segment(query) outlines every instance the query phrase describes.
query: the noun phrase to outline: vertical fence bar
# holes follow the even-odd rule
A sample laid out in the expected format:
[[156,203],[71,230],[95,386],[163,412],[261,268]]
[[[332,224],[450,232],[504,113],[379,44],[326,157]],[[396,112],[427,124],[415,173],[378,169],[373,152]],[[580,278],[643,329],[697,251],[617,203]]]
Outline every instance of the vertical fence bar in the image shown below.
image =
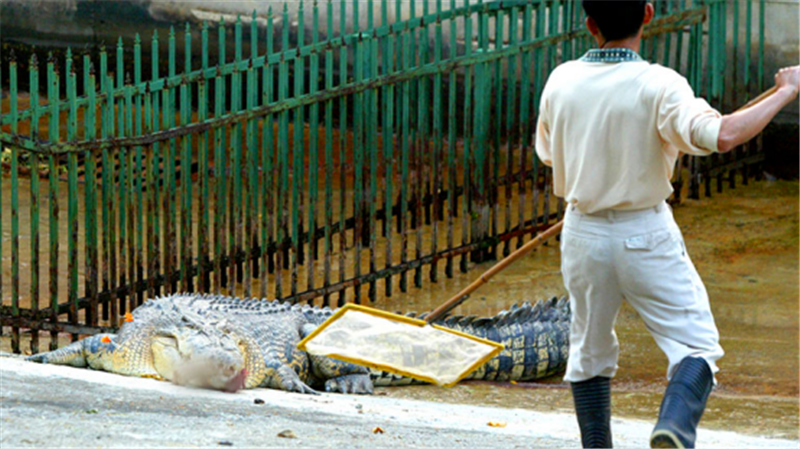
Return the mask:
[[[520,75],[521,79],[520,88],[520,134],[522,138],[520,151],[518,187],[519,215],[519,230],[522,231],[525,225],[526,184],[528,176],[526,170],[530,142],[532,121],[529,116],[530,86],[529,74],[531,70],[531,51],[524,51],[521,56]],[[532,4],[526,4],[523,15],[522,43],[528,42],[531,38]],[[517,249],[523,245],[526,232],[520,232],[517,242]],[[536,213],[534,209],[532,219],[536,220]],[[535,182],[531,187],[535,189]]]
[[[363,156],[364,146],[363,137],[364,129],[363,113],[364,95],[361,91],[354,95],[353,120],[354,148],[353,147],[354,165],[354,235],[353,240],[355,248],[354,259],[354,278],[359,278],[361,274],[361,260],[363,245],[364,206],[363,201],[364,196],[363,187]],[[357,36],[354,46],[354,82],[358,84],[363,80],[364,57],[363,52],[363,39],[358,22],[357,1],[353,1],[354,32]],[[354,285],[354,299],[357,304],[361,304],[361,285]]]
[[[182,153],[180,157],[181,163],[181,204],[180,208],[181,228],[181,259],[180,263],[181,281],[181,290],[187,292],[193,290],[192,286],[191,227],[191,218],[192,150],[188,140],[188,136],[183,136],[180,140]],[[188,95],[189,89],[185,76],[180,86],[180,115],[181,125],[184,126],[190,122],[190,107]]]
[[[464,73],[464,123],[462,159],[462,184],[463,188],[462,205],[462,245],[467,245],[469,241],[469,220],[473,211],[470,204],[472,193],[470,187],[472,176],[470,161],[470,156],[473,124],[471,119],[472,93],[473,64],[465,66]],[[471,56],[473,51],[472,16],[468,12],[464,19],[464,27],[465,57]],[[464,252],[460,261],[460,269],[462,273],[466,273],[468,269],[468,253]],[[469,7],[469,0],[465,0],[464,6]]]
[[[85,222],[85,295],[89,302],[89,306],[86,311],[86,323],[92,326],[98,325],[97,267],[97,212],[96,189],[97,182],[96,169],[96,160],[94,151],[88,150],[84,154],[85,171],[84,176],[84,184],[85,202],[84,206]],[[93,141],[96,137],[96,83],[94,66],[88,55],[84,55],[84,92],[88,97],[88,107],[84,109],[85,140]]]
[[[193,291],[193,277],[192,268],[193,264],[192,249],[192,224],[191,220],[192,206],[192,182],[193,156],[191,140],[191,134],[181,137],[182,150],[181,163],[181,191],[182,195],[181,216],[182,223],[181,230],[181,282],[183,291]],[[181,125],[185,126],[191,123],[191,111],[192,105],[190,85],[186,79],[185,74],[191,73],[191,29],[187,22],[185,30],[185,44],[184,57],[185,61],[184,75],[180,88],[180,97],[181,101],[180,112]],[[203,175],[198,172],[198,179]],[[137,184],[141,177],[137,176]]]
[[[416,195],[413,196],[416,221],[415,259],[420,260],[423,255],[423,225],[430,222],[429,210],[425,205],[426,195],[430,190],[429,182],[427,174],[426,160],[428,156],[429,142],[426,124],[426,115],[429,104],[427,96],[428,77],[417,77],[414,84],[417,93],[415,97],[417,121],[413,150],[414,164],[416,177],[413,183],[416,189]],[[415,41],[419,35],[419,52],[414,57],[419,58],[414,66],[421,67],[427,63],[427,27],[424,27],[419,33],[413,32],[412,36]],[[422,267],[420,263],[415,270],[414,277],[415,287],[420,288],[422,284]],[[423,17],[427,14],[427,2],[423,2]],[[422,217],[424,212],[427,220]],[[412,1],[412,12],[414,3]]]
[[[260,296],[266,299],[268,278],[267,273],[274,272],[274,261],[270,245],[274,242],[274,230],[275,214],[273,206],[273,195],[275,188],[275,178],[272,167],[274,154],[273,143],[273,130],[274,122],[272,114],[267,114],[263,120],[262,165],[263,190],[262,215],[262,252],[261,275],[261,287]],[[268,10],[266,33],[266,46],[265,57],[267,61],[264,66],[263,73],[262,103],[266,105],[272,103],[273,87],[273,68],[268,62],[273,50],[273,21],[272,10],[271,6]]]
[[[116,186],[119,226],[119,238],[117,242],[119,249],[119,264],[121,293],[120,298],[120,311],[132,311],[135,305],[130,287],[134,280],[129,278],[131,256],[127,245],[129,232],[128,226],[129,212],[129,202],[132,202],[127,187],[129,170],[128,165],[129,160],[128,155],[131,150],[127,147],[122,146],[117,149],[119,168],[118,182]],[[129,137],[133,135],[132,126],[128,126],[127,118],[128,114],[128,106],[125,95],[127,90],[124,72],[118,74],[118,83],[117,90],[123,94],[118,104],[118,115],[119,127],[116,134],[120,137]],[[118,70],[123,70],[121,42],[118,48]]]
[[[333,165],[333,99],[328,99],[325,103],[325,232],[325,242],[323,247],[324,257],[324,272],[322,285],[325,289],[325,294],[322,299],[322,303],[326,307],[330,306],[330,295],[327,290],[331,283],[331,267],[333,247],[332,237],[333,207],[333,176],[336,170]],[[325,51],[325,90],[333,89],[333,53],[329,45]],[[333,0],[328,0],[326,5],[325,12],[327,20],[326,39],[330,42],[333,38]]]
[[[385,213],[383,223],[384,229],[383,233],[386,242],[385,257],[385,268],[389,269],[392,265],[393,255],[392,220],[394,209],[394,195],[393,191],[394,179],[394,156],[395,138],[393,129],[395,105],[395,92],[394,83],[383,86],[383,110],[382,141],[384,156],[384,209]],[[384,77],[394,72],[393,68],[395,59],[394,54],[395,45],[393,32],[384,37],[382,73]],[[392,277],[388,275],[385,279],[385,297],[392,297]],[[382,25],[388,25],[387,0],[382,0]]]
[[[20,316],[19,305],[19,268],[20,264],[19,243],[19,192],[18,165],[19,151],[17,146],[11,146],[11,153],[11,257],[12,261],[11,276],[12,317],[16,318]],[[9,65],[9,111],[11,119],[11,133],[18,133],[18,101],[17,68],[15,57],[12,50]],[[20,353],[20,331],[18,327],[12,327],[11,340],[12,353]]]
[[[153,145],[147,145],[145,152],[145,172],[139,175],[145,177],[147,183],[145,204],[146,224],[147,270],[147,287],[148,297],[152,299],[155,295],[157,273],[156,268],[157,259],[156,246],[158,238],[155,228],[157,221],[157,205],[156,192],[158,180],[158,168],[157,159]],[[151,83],[146,83],[144,97],[144,128],[146,133],[153,132],[153,125],[156,121],[153,109],[153,97],[150,91]]]
[[[210,154],[210,132],[207,130],[203,132],[199,150],[199,180],[200,202],[198,206],[198,248],[198,279],[199,291],[210,292],[210,251],[209,230],[211,197],[210,196],[209,162]],[[202,122],[208,120],[210,96],[208,89],[208,79],[205,73],[209,66],[209,58],[208,23],[204,21],[201,30],[201,66],[204,72],[198,81],[198,121]]]
[[[457,176],[457,155],[456,151],[457,141],[457,127],[456,104],[458,71],[454,69],[448,73],[448,121],[447,166],[447,201],[448,205],[447,222],[447,246],[448,254],[445,267],[445,275],[449,278],[453,278],[453,259],[452,252],[455,240],[454,231],[455,220],[458,208],[456,191],[458,183]],[[453,61],[457,56],[457,22],[455,17],[450,18],[449,52],[448,58]],[[450,0],[450,10],[454,10],[456,6],[455,0]]]
[[[516,107],[517,56],[513,56],[508,58],[508,68],[506,77],[507,83],[506,132],[507,142],[506,146],[505,195],[506,202],[505,221],[505,233],[512,232],[511,221],[513,197],[513,184],[516,177],[514,170],[514,148],[517,143],[516,132],[518,128],[516,118],[519,112]],[[510,12],[509,19],[509,47],[513,48],[518,45],[518,25],[519,19],[518,8],[513,7]],[[511,238],[504,245],[503,253],[504,257],[511,253]],[[520,230],[523,226],[523,220],[519,219],[518,224]],[[499,165],[500,159],[495,162]],[[571,49],[571,45],[567,48]]]
[[[431,165],[433,177],[432,195],[433,217],[432,229],[431,254],[435,256],[431,263],[430,272],[430,282],[438,282],[438,260],[436,256],[439,252],[439,224],[442,219],[442,204],[440,200],[440,192],[442,188],[442,171],[441,156],[443,152],[443,145],[442,93],[443,76],[441,71],[437,71],[434,76],[433,87],[433,136],[434,140]],[[436,21],[434,33],[434,64],[439,65],[442,60],[442,26],[441,22],[442,0],[436,0]]]
[[[178,240],[176,204],[178,196],[176,182],[176,166],[178,156],[177,139],[171,138],[168,143],[167,175],[165,201],[167,205],[166,213],[167,217],[166,235],[168,242],[165,246],[168,250],[167,255],[168,262],[166,272],[166,277],[170,292],[176,292],[179,276],[177,272],[178,264]],[[164,91],[166,96],[164,101],[169,103],[165,107],[166,119],[165,128],[174,129],[176,124],[177,103],[176,105],[177,89],[173,86]],[[168,73],[171,78],[176,75],[176,58],[175,35],[174,27],[170,27],[170,32],[168,42]],[[187,167],[181,166],[181,170]]]
[[[108,174],[109,166],[109,159],[108,148],[103,148],[101,155],[101,165],[102,171],[100,175],[101,181],[101,219],[102,233],[101,238],[102,244],[101,265],[102,275],[101,279],[102,313],[102,319],[113,323],[117,320],[110,315],[116,316],[117,305],[110,290],[111,280],[109,276],[109,247],[110,243],[109,236],[109,195],[111,188]],[[99,78],[100,90],[104,98],[100,105],[101,139],[107,139],[110,135],[109,130],[113,125],[113,118],[110,117],[109,105],[111,93],[108,82],[108,57],[105,47],[102,47],[100,53],[100,65]]]
[[[216,128],[215,137],[215,152],[214,161],[215,203],[214,236],[215,249],[214,256],[215,293],[219,294],[226,282],[223,275],[224,269],[223,261],[225,253],[224,223],[226,174],[225,129],[224,125]],[[224,31],[221,24],[219,33],[220,39],[220,60],[217,65],[217,74],[215,80],[215,119],[223,116],[225,98],[223,90],[223,78],[221,72],[221,68],[224,61]]]
[[[235,295],[237,282],[242,282],[242,261],[240,260],[242,247],[242,182],[242,122],[237,120],[232,126],[231,147],[229,151],[231,155],[230,175],[227,190],[230,216],[229,225],[230,238],[229,243],[229,255],[228,286],[229,294]],[[234,68],[231,76],[230,103],[230,111],[233,115],[241,110],[241,79],[240,64],[242,60],[241,35],[241,19],[238,15],[234,27]]]
[[[168,293],[174,292],[172,280],[174,269],[173,261],[174,227],[170,204],[173,204],[174,185],[172,181],[175,154],[171,140],[163,142],[163,155],[162,180],[163,192],[161,205],[162,209],[163,244],[163,277],[164,291]],[[165,85],[161,90],[161,116],[156,116],[161,122],[160,129],[171,129],[170,116],[174,117],[174,104],[171,98],[171,89]],[[171,30],[168,42],[169,59],[168,66],[168,75],[172,77],[174,70],[172,58],[173,39]],[[153,63],[158,64],[160,60]]]
[[[255,279],[259,270],[260,254],[259,250],[266,249],[265,244],[259,245],[258,233],[260,180],[258,175],[259,169],[259,124],[257,119],[251,119],[249,124],[251,134],[248,138],[249,172],[249,193],[248,232],[248,250],[251,268],[249,279]],[[259,82],[259,72],[253,63],[258,56],[259,49],[258,42],[258,31],[256,11],[254,9],[250,28],[251,40],[251,58],[248,69],[248,76],[251,76],[248,88],[248,97],[249,109],[258,108],[259,98],[258,86]]]
[[[376,244],[377,232],[376,221],[378,196],[377,191],[378,163],[379,154],[377,137],[378,129],[378,88],[368,91],[369,102],[367,106],[369,111],[367,115],[368,119],[369,141],[369,183],[367,203],[369,204],[369,221],[368,232],[369,236],[370,274],[376,273]],[[373,21],[374,9],[373,0],[371,0],[368,9],[368,28],[372,34],[368,42],[369,44],[370,58],[369,77],[377,80],[379,65],[378,40]],[[371,303],[377,299],[377,282],[373,279],[369,285],[368,296]]]
[[[144,223],[145,205],[143,199],[143,182],[145,178],[143,163],[143,149],[138,145],[135,149],[135,171],[136,175],[135,186],[135,228],[136,232],[135,247],[135,259],[136,263],[134,273],[137,287],[135,290],[137,306],[142,304],[144,300],[144,290],[138,287],[144,280],[144,254],[143,250],[144,242]],[[144,113],[142,106],[142,98],[137,87],[141,85],[141,43],[138,33],[134,36],[134,82],[137,88],[134,92],[134,119],[136,135],[141,135],[145,132]]]
[[[257,163],[255,155],[257,151],[256,126],[255,120],[251,119],[245,122],[246,142],[245,148],[246,150],[244,168],[240,174],[244,179],[243,188],[244,214],[243,218],[244,234],[244,259],[243,263],[244,279],[244,297],[250,298],[252,294],[252,281],[258,258],[253,257],[256,253],[256,241],[253,228],[254,220],[255,196],[257,191],[256,184],[256,175]],[[258,51],[257,42],[257,31],[252,30],[256,22],[255,10],[253,12],[250,29],[251,47],[251,58],[247,61],[246,88],[245,92],[246,102],[246,110],[250,111],[256,107],[255,87],[257,73],[252,65]]]
[[[283,274],[283,269],[288,268],[288,254],[286,250],[286,240],[288,232],[288,197],[287,193],[288,181],[288,149],[289,141],[288,136],[289,110],[282,110],[279,117],[278,158],[277,170],[279,174],[278,201],[278,207],[279,221],[277,238],[278,246],[276,280],[276,299],[283,298],[282,282]],[[288,29],[285,25],[288,21],[288,13],[287,6],[285,3],[283,8],[281,58],[279,68],[279,82],[278,101],[283,101],[287,98],[288,86],[288,66],[284,56],[288,47]]]
[[[134,167],[133,148],[126,147],[122,156],[125,160],[120,171],[124,170],[124,184],[120,183],[120,194],[124,197],[121,207],[125,208],[125,220],[120,220],[120,226],[125,228],[125,233],[121,237],[122,243],[128,246],[125,251],[128,283],[125,287],[130,311],[136,309],[135,255],[135,231],[134,226],[135,214]],[[124,89],[124,99],[125,127],[127,138],[135,135],[133,116],[133,90],[131,81],[130,72],[127,72]]]
[[[150,211],[148,228],[152,230],[149,234],[150,242],[148,256],[148,271],[150,294],[152,298],[161,293],[161,282],[156,282],[156,278],[161,272],[162,237],[161,228],[161,220],[159,215],[161,181],[165,159],[161,157],[161,145],[155,141],[150,149],[152,154],[150,179],[148,190],[150,197]],[[161,110],[159,106],[159,92],[151,90],[152,81],[159,79],[159,55],[158,34],[154,32],[151,42],[151,81],[146,92],[150,94],[152,107],[151,128],[153,132],[159,131],[161,122]]]
[[[292,215],[291,219],[292,223],[291,235],[292,239],[291,278],[291,297],[296,297],[298,290],[298,282],[299,278],[298,265],[303,263],[303,250],[302,225],[303,191],[305,141],[304,136],[304,107],[300,106],[294,109],[293,120],[293,127],[294,135],[292,153]],[[304,39],[303,14],[303,4],[301,0],[298,12],[297,49],[293,67],[294,73],[294,98],[301,98],[304,93],[304,60],[299,51],[303,44]]]
[[[419,78],[420,90],[419,98],[424,102],[419,106],[420,127],[422,145],[418,148],[422,151],[418,159],[421,163],[422,184],[423,188],[420,195],[420,205],[424,208],[425,219],[424,224],[431,225],[431,210],[433,198],[431,181],[432,173],[432,164],[433,154],[430,149],[431,144],[428,114],[430,106],[429,95],[432,77],[426,76]],[[430,63],[430,42],[429,27],[426,21],[419,33],[420,42],[419,61],[418,66],[422,67]],[[428,16],[430,2],[422,2],[422,17]],[[420,282],[421,282],[422,265],[418,267]],[[422,228],[418,231],[421,235]]]
[[[325,104],[325,194],[324,239],[324,271],[323,286],[326,292],[323,298],[323,305],[327,307],[330,303],[330,296],[326,290],[331,285],[332,253],[333,249],[332,244],[333,191],[333,178],[335,171],[333,156],[333,99],[328,99]],[[333,53],[329,45],[325,52],[325,90],[333,89]],[[326,9],[327,26],[326,39],[330,42],[333,38],[333,5],[332,0],[327,0]]]
[[[343,96],[339,101],[339,186],[340,193],[339,202],[339,281],[344,282],[346,275],[346,230],[347,168],[346,162],[347,158],[347,98]],[[348,73],[348,50],[344,41],[346,33],[346,16],[347,4],[346,0],[340,0],[340,8],[339,35],[342,40],[342,46],[339,53],[339,86],[347,85]],[[337,305],[341,307],[346,302],[346,290],[340,290]]]
[[[409,180],[408,201],[408,209],[410,216],[409,231],[417,230],[421,216],[417,207],[418,193],[422,191],[420,187],[421,179],[419,175],[417,159],[422,150],[418,150],[419,143],[417,139],[419,130],[419,126],[414,117],[418,117],[419,102],[419,79],[411,79],[409,83],[409,131],[408,135],[409,143],[409,177],[405,179]],[[408,41],[406,49],[409,56],[409,63],[405,67],[405,71],[417,66],[417,29],[409,24],[407,29]],[[409,19],[414,19],[416,15],[416,2],[411,1],[408,5]],[[417,285],[416,269],[413,277],[414,284]],[[417,237],[415,233],[410,237]]]
[[[534,227],[533,231],[534,235],[538,233],[539,227],[539,223],[545,224],[548,214],[542,213],[542,219],[539,218],[540,180],[540,174],[541,170],[538,156],[533,150],[532,159],[532,195],[531,195],[533,215],[532,216]],[[540,47],[534,48],[534,66],[533,111],[535,120],[538,120],[539,109],[543,84],[544,56],[544,49]],[[546,9],[544,1],[540,1],[536,13],[535,38],[542,38],[545,34],[545,19]]]
[[[318,258],[317,209],[319,181],[318,143],[319,135],[319,105],[316,101],[310,107],[309,142],[309,155],[310,161],[308,215],[309,253],[307,267],[307,289],[312,291],[315,287],[315,262]],[[314,50],[310,58],[309,94],[316,94],[319,84],[319,59],[318,52]],[[312,17],[312,44],[316,45],[319,41],[319,13],[317,1],[313,2]],[[308,302],[313,304],[313,299]]]
[[[174,208],[174,168],[176,155],[171,141],[164,141],[163,146],[164,155],[161,159],[162,163],[160,170],[161,174],[159,184],[163,187],[161,200],[163,236],[162,250],[163,258],[163,278],[164,292],[174,293],[173,284],[174,271],[173,258],[174,238],[175,239],[173,214]],[[171,89],[165,86],[161,91],[161,104],[162,108],[160,116],[156,114],[153,119],[161,122],[160,129],[171,129],[170,116],[174,117],[174,105],[169,98]]]
[[[411,81],[404,81],[402,88],[402,109],[400,130],[402,134],[400,146],[401,152],[401,166],[400,207],[400,212],[398,219],[400,223],[401,249],[400,259],[404,266],[408,260],[408,241],[407,230],[409,163],[409,143],[410,131],[409,126]],[[402,51],[402,56],[398,53],[398,60],[403,62],[399,66],[399,71],[405,70],[409,68],[411,64],[410,45],[410,33],[406,24],[406,29],[402,32],[401,36],[403,40]],[[400,285],[400,289],[404,294],[407,290],[407,272],[405,269],[401,272]]]
[[[78,324],[78,243],[79,236],[78,205],[77,152],[71,150],[68,154],[68,252],[69,285],[68,296],[70,307],[70,315],[69,319],[72,324]],[[67,125],[67,141],[77,140],[77,119],[78,115],[77,104],[77,78],[71,55],[68,49],[67,58],[67,71],[68,75],[67,88],[67,95],[69,106],[69,113]],[[73,341],[77,340],[77,334],[72,333],[71,337]]]
[[[51,321],[54,325],[58,322],[58,290],[59,272],[58,268],[59,252],[59,206],[58,202],[59,196],[59,167],[57,155],[49,154],[48,158],[49,180],[49,245],[50,249],[49,272],[49,281]],[[49,121],[49,141],[54,142],[59,142],[60,94],[58,63],[51,56],[48,61],[48,100],[50,104]],[[58,346],[58,332],[51,330],[49,350],[55,350]]]
[[[107,211],[108,230],[109,286],[112,315],[124,312],[123,299],[117,293],[118,282],[117,273],[116,207],[118,203],[114,194],[116,190],[116,162],[120,148],[114,148],[113,153],[109,154],[109,150],[105,150],[103,154],[109,160],[103,160],[103,168],[104,182],[104,192],[107,196],[104,200],[104,210]],[[114,80],[112,75],[107,75],[106,82],[107,101],[106,108],[106,118],[109,137],[115,134],[120,138],[122,134],[119,128],[115,128],[116,122],[115,118],[116,110],[114,96]],[[121,60],[119,50],[116,57]]]
[[[29,269],[31,278],[30,291],[30,309],[36,312],[39,308],[39,278],[40,266],[39,255],[40,237],[39,233],[40,195],[39,169],[40,165],[38,152],[30,152],[28,161],[30,170],[30,193],[31,197],[30,210],[30,265]],[[39,141],[39,80],[37,55],[33,53],[30,59],[29,68],[29,86],[30,91],[29,106],[31,110],[30,131],[31,138],[35,141]],[[30,348],[32,353],[38,353],[39,333],[37,329],[31,329],[31,337]]]
[[[493,242],[491,247],[488,251],[491,259],[497,259],[497,238],[499,234],[500,210],[499,200],[500,178],[500,160],[505,118],[503,112],[504,101],[503,96],[504,83],[503,70],[503,63],[507,61],[510,65],[510,59],[506,61],[498,59],[494,64],[494,105],[489,99],[488,108],[494,108],[494,113],[490,112],[486,118],[490,122],[487,126],[494,129],[494,141],[489,154],[489,163],[486,168],[491,168],[491,180],[488,191],[488,200],[491,204],[490,221],[489,225],[491,238]],[[495,15],[495,48],[502,48],[504,43],[504,20],[505,14],[500,8]],[[509,214],[507,209],[504,217],[508,220]],[[508,140],[509,145],[508,149],[510,153],[510,140]],[[504,247],[508,249],[508,241]],[[507,202],[506,207],[511,204]],[[510,161],[511,157],[506,159]]]

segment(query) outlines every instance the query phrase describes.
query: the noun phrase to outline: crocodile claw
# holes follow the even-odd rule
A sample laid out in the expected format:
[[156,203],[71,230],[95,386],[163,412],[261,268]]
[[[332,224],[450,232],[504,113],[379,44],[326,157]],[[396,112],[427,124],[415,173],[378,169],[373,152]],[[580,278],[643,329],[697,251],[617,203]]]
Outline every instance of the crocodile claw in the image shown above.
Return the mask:
[[294,392],[304,394],[319,395],[320,393],[310,387],[301,381],[299,380],[290,380],[286,382],[285,381],[283,386],[285,391]]

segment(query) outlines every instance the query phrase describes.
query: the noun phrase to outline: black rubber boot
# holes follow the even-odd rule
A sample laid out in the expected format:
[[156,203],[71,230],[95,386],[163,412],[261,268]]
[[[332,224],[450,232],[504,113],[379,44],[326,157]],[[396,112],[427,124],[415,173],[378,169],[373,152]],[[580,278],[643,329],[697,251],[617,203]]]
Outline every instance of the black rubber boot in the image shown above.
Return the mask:
[[610,378],[600,376],[581,382],[570,383],[577,417],[581,433],[582,444],[584,448],[613,448],[610,425],[611,411],[611,401]]
[[658,422],[650,438],[651,448],[695,448],[696,429],[705,408],[707,400],[713,386],[713,374],[707,362],[703,358],[687,357],[681,361],[666,390],[660,409]]

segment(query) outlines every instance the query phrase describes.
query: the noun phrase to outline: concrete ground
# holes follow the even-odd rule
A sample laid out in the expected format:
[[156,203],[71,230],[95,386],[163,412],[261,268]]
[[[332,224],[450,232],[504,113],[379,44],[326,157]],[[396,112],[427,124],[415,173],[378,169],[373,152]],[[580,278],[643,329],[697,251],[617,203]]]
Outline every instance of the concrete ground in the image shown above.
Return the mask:
[[[367,397],[328,394],[309,396],[264,389],[242,391],[235,394],[185,388],[154,380],[127,377],[84,369],[28,363],[14,357],[0,357],[0,444],[3,448],[20,447],[208,447],[226,446],[247,447],[408,447],[579,447],[578,431],[574,416],[525,410],[447,404],[387,398],[379,394]],[[698,447],[797,447],[797,441],[746,436],[735,433],[700,429]],[[652,423],[617,418],[613,423],[615,444],[619,447],[646,447]]]

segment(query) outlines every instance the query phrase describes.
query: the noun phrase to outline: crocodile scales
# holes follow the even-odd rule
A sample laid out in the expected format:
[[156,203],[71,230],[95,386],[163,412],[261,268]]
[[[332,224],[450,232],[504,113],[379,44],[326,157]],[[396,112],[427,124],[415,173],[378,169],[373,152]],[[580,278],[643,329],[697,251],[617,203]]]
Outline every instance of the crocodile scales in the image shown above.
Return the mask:
[[[56,350],[27,357],[29,361],[85,367],[126,375],[165,379],[177,384],[230,391],[246,388],[264,387],[303,393],[316,393],[315,388],[331,392],[352,393],[371,393],[374,386],[406,385],[417,382],[411,379],[300,351],[295,346],[336,311],[332,309],[274,301],[194,294],[176,294],[147,301],[132,312],[132,321],[124,323],[117,334],[97,334]],[[500,354],[472,373],[467,379],[498,381],[525,381],[548,377],[564,370],[568,354],[569,303],[566,298],[554,299],[516,305],[490,318],[454,316],[435,322],[440,325],[504,344],[505,348]]]

